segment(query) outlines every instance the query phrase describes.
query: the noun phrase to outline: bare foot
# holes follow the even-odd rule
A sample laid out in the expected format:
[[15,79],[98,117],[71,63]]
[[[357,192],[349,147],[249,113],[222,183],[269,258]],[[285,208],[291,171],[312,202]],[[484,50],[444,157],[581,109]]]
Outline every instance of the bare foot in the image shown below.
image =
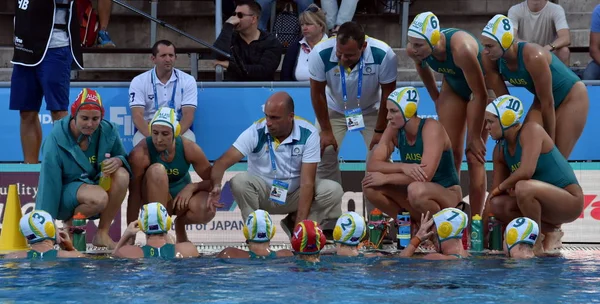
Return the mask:
[[557,229],[556,230],[547,232],[545,234],[545,238],[543,241],[543,246],[545,251],[554,251],[558,250],[562,248],[562,241],[561,241],[564,234],[565,233],[561,230]]
[[533,248],[534,255],[540,257],[540,256],[544,256],[544,251],[543,244],[545,237],[545,235],[540,233],[540,234],[538,237],[538,239],[534,245]]
[[92,241],[92,244],[97,247],[106,247],[107,249],[112,250],[116,247],[116,243],[112,240],[108,234],[106,233],[97,232]]

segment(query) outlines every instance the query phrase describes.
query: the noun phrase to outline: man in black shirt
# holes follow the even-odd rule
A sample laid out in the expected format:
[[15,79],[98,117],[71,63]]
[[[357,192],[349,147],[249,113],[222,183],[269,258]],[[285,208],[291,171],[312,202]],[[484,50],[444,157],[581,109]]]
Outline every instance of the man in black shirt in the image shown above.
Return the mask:
[[258,22],[260,18],[261,10],[260,5],[254,1],[243,0],[237,2],[237,6],[234,13],[226,22],[217,40],[215,41],[214,46],[232,55],[230,59],[217,55],[217,59],[214,63],[215,67],[219,65],[227,69],[226,79],[236,81],[273,81],[275,77],[275,73],[280,63],[282,51],[282,46],[275,36],[258,29]]

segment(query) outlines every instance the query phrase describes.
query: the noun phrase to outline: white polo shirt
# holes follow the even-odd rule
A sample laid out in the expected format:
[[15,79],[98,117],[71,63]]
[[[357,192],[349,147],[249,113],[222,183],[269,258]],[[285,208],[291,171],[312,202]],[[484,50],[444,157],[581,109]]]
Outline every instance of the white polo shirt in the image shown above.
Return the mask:
[[[136,76],[132,81],[129,90],[129,104],[130,108],[139,107],[144,107],[144,119],[149,122],[153,117],[158,108],[166,106],[171,107],[171,101],[174,93],[173,106],[177,114],[177,120],[181,120],[181,108],[189,106],[197,107],[197,85],[195,79],[190,75],[180,70],[174,68],[170,78],[165,85],[159,81],[155,73],[155,68]],[[156,97],[155,92],[154,88],[156,88]]]
[[272,170],[271,156],[269,150],[269,143],[268,138],[270,137],[265,118],[259,120],[254,123],[239,136],[233,145],[240,152],[247,157],[248,165],[248,173],[262,178],[271,186],[274,178],[289,183],[289,192],[295,191],[300,185],[300,177],[301,167],[303,163],[320,163],[320,139],[318,131],[311,123],[300,117],[296,116],[294,119],[294,124],[292,132],[289,137],[279,144],[273,139],[272,145],[274,150],[276,170]]
[[[365,65],[363,72],[362,88],[360,104],[363,114],[378,110],[381,96],[381,89],[380,84],[386,84],[396,81],[398,60],[396,54],[385,42],[366,36],[367,46],[363,52],[363,58]],[[309,66],[310,78],[316,81],[322,82],[327,81],[326,93],[328,108],[340,113],[344,113],[344,105],[340,75],[340,68],[336,54],[336,38],[333,37],[316,45],[309,55]],[[357,107],[358,79],[358,72],[361,64],[357,64],[349,74],[346,74],[346,85],[348,102],[347,109],[352,109]]]

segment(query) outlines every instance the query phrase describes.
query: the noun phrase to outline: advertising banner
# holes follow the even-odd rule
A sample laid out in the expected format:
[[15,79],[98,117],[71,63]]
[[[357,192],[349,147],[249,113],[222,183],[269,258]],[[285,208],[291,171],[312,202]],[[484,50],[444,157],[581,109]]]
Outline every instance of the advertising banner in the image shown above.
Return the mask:
[[[211,161],[221,156],[231,145],[241,133],[255,121],[263,117],[262,106],[270,95],[278,91],[287,91],[295,101],[295,114],[314,123],[315,119],[308,87],[231,87],[207,88],[199,83],[198,94],[198,101],[193,128],[198,143]],[[106,109],[105,118],[120,126],[120,136],[127,151],[132,150],[132,140],[135,130],[128,102],[128,87],[94,87],[100,93]],[[600,87],[588,86],[588,91],[590,98],[589,117],[583,133],[570,157],[570,161],[600,160],[600,141],[596,140],[595,134],[600,128],[600,120],[593,119],[600,110],[600,103],[595,102],[594,96],[600,96]],[[23,161],[19,132],[19,111],[0,111],[0,128],[7,131],[0,133],[0,142],[7,143],[0,151],[0,162],[16,162]],[[358,132],[349,132],[340,148],[340,158],[346,161],[365,161],[366,151],[362,137]],[[434,104],[425,88],[419,87],[420,101],[418,112],[419,117],[429,117],[437,119]],[[522,100],[528,111],[534,97],[523,88],[510,87],[510,92]],[[39,114],[44,138],[48,135],[52,127],[52,120],[49,112],[44,109]],[[7,106],[10,94],[10,88],[0,88],[0,101]],[[70,94],[71,102],[75,99],[82,87],[76,83],[72,83]],[[491,162],[494,143],[491,139],[487,141],[487,160]]]

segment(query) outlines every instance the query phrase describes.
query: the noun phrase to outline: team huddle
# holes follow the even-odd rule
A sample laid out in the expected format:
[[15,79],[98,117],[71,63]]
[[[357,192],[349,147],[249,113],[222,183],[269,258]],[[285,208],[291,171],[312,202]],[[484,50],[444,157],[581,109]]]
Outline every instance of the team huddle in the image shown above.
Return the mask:
[[[376,207],[391,218],[408,211],[416,226],[409,245],[397,254],[410,258],[423,242],[431,242],[436,252],[424,256],[428,259],[462,259],[471,256],[460,241],[474,214],[482,215],[485,228],[490,212],[504,224],[505,253],[512,258],[531,258],[562,247],[562,224],[574,221],[582,213],[584,194],[567,160],[585,126],[589,104],[586,86],[558,57],[536,44],[516,41],[512,22],[504,15],[495,15],[483,29],[480,38],[460,29],[442,29],[436,16],[429,11],[416,16],[409,28],[409,44],[406,50],[435,105],[439,120],[418,117],[420,95],[416,87],[396,87],[397,58],[391,48],[381,41],[366,36],[361,27],[352,21],[340,26],[336,36],[320,42],[309,54],[310,92],[316,119],[316,126],[294,114],[294,100],[285,91],[272,94],[264,105],[265,117],[252,124],[212,165],[195,141],[182,136],[176,109],[158,106],[147,127],[150,135],[140,140],[129,154],[124,150],[117,126],[103,119],[104,109],[99,93],[84,88],[71,107],[70,115],[57,122],[42,146],[43,158],[35,209],[21,218],[21,230],[33,249],[8,256],[22,258],[74,257],[83,255],[70,247],[70,233],[57,231],[53,221],[61,219],[68,230],[76,213],[100,221],[92,244],[112,250],[115,257],[137,258],[158,256],[166,258],[199,256],[196,248],[189,240],[184,226],[209,223],[222,205],[220,201],[224,172],[246,157],[249,170],[230,179],[232,194],[241,211],[249,252],[229,247],[217,256],[224,258],[273,258],[295,255],[309,261],[317,261],[328,239],[337,243],[336,255],[371,257],[379,253],[361,253],[359,246],[367,231],[365,219],[355,212],[341,213],[342,189],[337,153],[347,131],[362,133],[367,148],[366,171],[361,185],[369,208]],[[270,214],[286,214],[280,225],[289,238],[294,250],[270,251],[269,243],[276,231]],[[127,220],[129,226],[117,244],[109,237],[108,230],[128,192]],[[486,199],[485,155],[488,136],[497,142],[493,151],[493,186]],[[510,94],[504,81],[524,87],[535,96],[531,107],[526,114],[522,100]],[[470,204],[460,209],[463,194],[458,179],[463,156],[467,157]],[[146,245],[141,247],[133,244],[138,230],[146,234]],[[440,91],[435,81],[433,71],[444,74]],[[191,182],[190,165],[203,181]],[[390,161],[397,148],[401,161]],[[175,240],[167,233],[174,226]],[[99,180],[111,178],[107,187]],[[53,249],[56,244],[69,251]]]

